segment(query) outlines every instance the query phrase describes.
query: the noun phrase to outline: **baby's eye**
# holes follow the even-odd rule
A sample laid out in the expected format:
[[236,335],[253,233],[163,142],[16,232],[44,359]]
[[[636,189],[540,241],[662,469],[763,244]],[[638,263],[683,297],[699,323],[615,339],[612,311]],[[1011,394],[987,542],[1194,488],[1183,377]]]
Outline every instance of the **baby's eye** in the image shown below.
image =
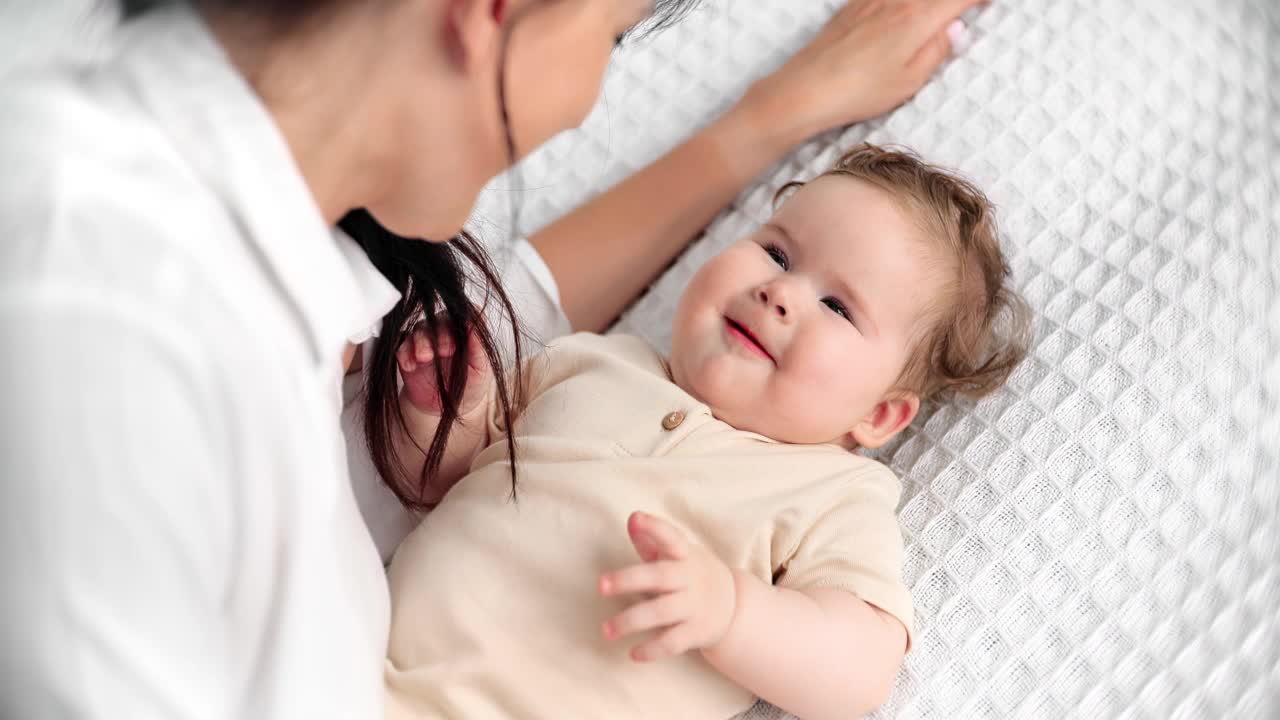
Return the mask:
[[773,259],[781,268],[785,270],[789,269],[789,262],[785,253],[781,249],[774,245],[765,245],[764,249],[771,259]]
[[845,306],[839,300],[832,297],[826,297],[821,302],[838,315],[852,323],[852,319],[851,315]]

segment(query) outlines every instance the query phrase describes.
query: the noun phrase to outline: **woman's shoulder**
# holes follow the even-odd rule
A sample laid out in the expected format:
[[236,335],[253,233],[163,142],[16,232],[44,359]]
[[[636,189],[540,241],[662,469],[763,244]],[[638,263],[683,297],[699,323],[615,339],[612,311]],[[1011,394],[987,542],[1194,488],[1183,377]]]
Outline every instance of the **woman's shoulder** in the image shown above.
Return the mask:
[[91,68],[67,68],[8,78],[0,88],[0,117],[4,117],[5,129],[0,138],[0,260],[1,301],[11,313],[33,318],[92,317],[108,325],[139,325],[187,355],[206,353],[226,340],[228,306],[216,289],[223,264],[208,259],[232,223],[146,115],[129,106],[124,89]]
[[[0,134],[0,157],[8,170],[0,178],[8,191],[23,189],[44,190],[50,182],[73,183],[114,195],[146,181],[156,193],[167,187],[171,196],[184,194],[175,182],[196,180],[184,158],[143,104],[126,73],[116,72],[113,63],[86,66],[70,64],[55,65],[8,76],[0,84],[0,116],[4,116],[5,132]],[[115,183],[116,187],[102,187],[103,182]]]
[[6,242],[0,245],[3,273],[20,273],[29,282],[51,272],[70,282],[117,279],[124,285],[132,271],[160,262],[170,267],[198,262],[191,254],[219,220],[226,222],[209,193],[160,131],[138,108],[132,107],[122,89],[92,69],[70,67],[7,79],[0,87],[0,115],[5,118],[5,131],[0,138],[0,229]]
[[0,108],[5,118],[5,132],[0,137],[0,147],[8,159],[15,156],[29,162],[40,156],[59,162],[80,159],[86,163],[114,156],[128,157],[128,152],[149,144],[153,151],[161,148],[161,138],[147,118],[127,75],[114,62],[104,61],[96,64],[52,63],[9,73],[0,82]]

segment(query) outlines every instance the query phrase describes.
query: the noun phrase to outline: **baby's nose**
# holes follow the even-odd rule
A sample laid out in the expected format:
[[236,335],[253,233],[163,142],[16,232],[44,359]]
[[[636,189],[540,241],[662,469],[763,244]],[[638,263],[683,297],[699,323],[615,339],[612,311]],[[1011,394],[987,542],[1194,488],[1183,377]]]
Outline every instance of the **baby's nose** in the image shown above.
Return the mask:
[[766,288],[760,288],[757,292],[757,298],[763,305],[773,305],[773,311],[781,318],[786,318],[788,314],[785,304],[781,302],[781,295],[778,291],[774,290],[771,297],[770,291]]

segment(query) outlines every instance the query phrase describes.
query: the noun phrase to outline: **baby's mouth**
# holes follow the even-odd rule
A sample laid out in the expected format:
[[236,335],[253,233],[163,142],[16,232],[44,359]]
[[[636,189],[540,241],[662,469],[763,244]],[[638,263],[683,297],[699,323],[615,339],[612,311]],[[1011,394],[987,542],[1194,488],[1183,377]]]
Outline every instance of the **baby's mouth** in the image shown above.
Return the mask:
[[776,365],[776,361],[754,334],[745,326],[738,322],[726,316],[725,318],[726,328],[730,336],[742,343],[747,349],[764,358],[772,362]]

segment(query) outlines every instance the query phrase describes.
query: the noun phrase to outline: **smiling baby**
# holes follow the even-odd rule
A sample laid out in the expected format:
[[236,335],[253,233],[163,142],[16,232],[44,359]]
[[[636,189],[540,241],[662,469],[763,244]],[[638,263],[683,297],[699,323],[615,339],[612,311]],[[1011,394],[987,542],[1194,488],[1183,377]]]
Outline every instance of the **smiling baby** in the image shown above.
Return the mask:
[[[809,184],[792,183],[771,221],[711,259],[690,282],[676,310],[669,358],[635,337],[579,334],[556,341],[522,368],[526,394],[509,429],[493,409],[483,372],[464,409],[464,427],[450,441],[446,466],[469,468],[399,548],[389,569],[394,612],[386,671],[389,717],[730,718],[760,697],[800,717],[854,716],[883,703],[910,644],[913,606],[901,576],[903,541],[895,516],[901,484],[889,469],[857,452],[881,446],[910,424],[924,400],[940,394],[983,395],[1000,386],[1025,353],[1027,312],[1010,285],[989,202],[974,186],[907,153],[861,145]],[[402,408],[411,435],[425,447],[439,419],[431,345],[418,336],[401,350]],[[517,440],[518,499],[512,500],[508,432]]]

